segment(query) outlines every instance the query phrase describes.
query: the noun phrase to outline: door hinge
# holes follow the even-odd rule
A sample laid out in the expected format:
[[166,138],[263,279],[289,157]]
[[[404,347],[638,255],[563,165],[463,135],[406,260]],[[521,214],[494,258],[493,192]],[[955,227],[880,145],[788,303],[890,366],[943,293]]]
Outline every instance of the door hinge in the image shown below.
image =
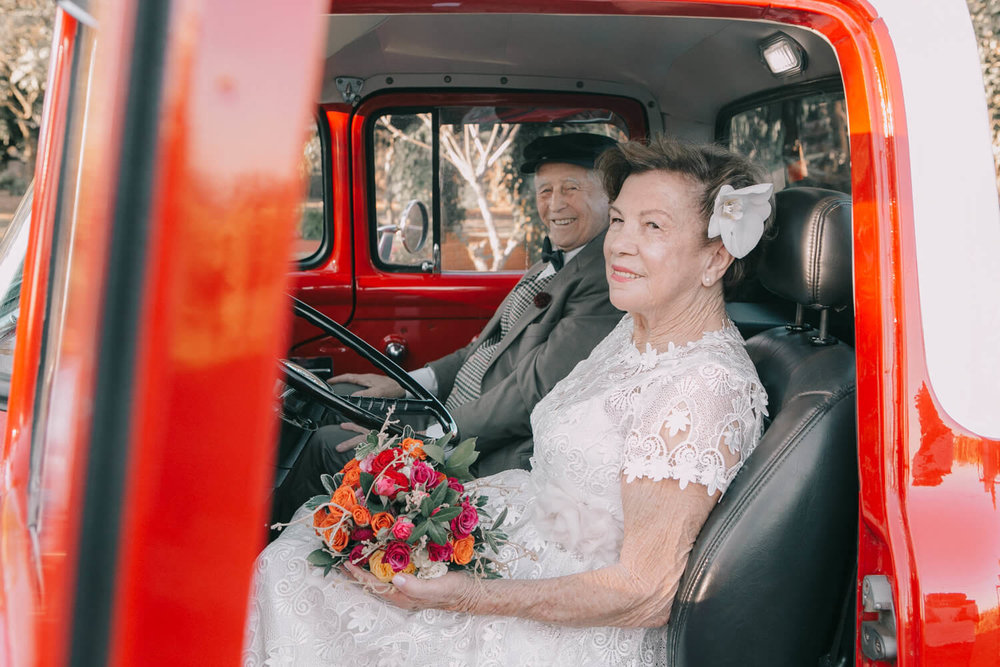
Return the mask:
[[861,625],[861,647],[864,655],[873,661],[893,661],[897,655],[897,643],[896,626],[891,583],[886,575],[866,575],[862,582],[862,605],[865,612],[878,614],[878,620],[863,621]]

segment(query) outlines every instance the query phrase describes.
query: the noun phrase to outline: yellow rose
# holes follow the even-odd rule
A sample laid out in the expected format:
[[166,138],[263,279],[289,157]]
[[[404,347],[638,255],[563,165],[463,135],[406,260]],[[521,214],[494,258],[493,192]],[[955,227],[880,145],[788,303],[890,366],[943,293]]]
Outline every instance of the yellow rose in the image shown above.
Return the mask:
[[[381,549],[374,552],[369,559],[368,564],[369,571],[377,577],[382,582],[389,583],[397,573],[392,570],[391,566],[383,561],[385,551]],[[412,560],[407,567],[402,570],[399,574],[412,574],[417,570]]]
[[389,582],[395,574],[390,566],[383,561],[384,551],[380,549],[374,552],[370,557],[368,563],[368,568],[381,582]]

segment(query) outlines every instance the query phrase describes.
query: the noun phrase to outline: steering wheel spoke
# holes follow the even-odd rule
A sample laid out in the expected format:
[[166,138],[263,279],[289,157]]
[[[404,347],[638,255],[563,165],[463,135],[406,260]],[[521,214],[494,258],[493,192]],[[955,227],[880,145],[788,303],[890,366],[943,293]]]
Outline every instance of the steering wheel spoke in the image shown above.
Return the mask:
[[[347,420],[372,429],[380,429],[384,424],[391,408],[393,415],[418,414],[428,415],[439,423],[444,433],[454,440],[458,435],[458,428],[453,418],[441,402],[394,362],[356,335],[306,304],[292,297],[295,314],[339,341],[374,365],[406,389],[412,398],[390,398],[345,396],[335,393],[329,385],[310,371],[295,363],[285,359],[279,360],[279,365],[289,385],[342,416]],[[389,433],[402,434],[401,426],[389,424]]]

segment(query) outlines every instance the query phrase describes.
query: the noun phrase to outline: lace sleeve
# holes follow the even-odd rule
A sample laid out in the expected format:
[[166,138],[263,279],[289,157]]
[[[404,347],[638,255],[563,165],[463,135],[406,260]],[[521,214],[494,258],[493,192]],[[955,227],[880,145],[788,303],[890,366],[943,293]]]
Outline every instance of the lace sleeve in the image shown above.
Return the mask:
[[621,424],[624,435],[623,473],[628,483],[639,478],[678,480],[682,490],[691,482],[704,485],[710,495],[725,490],[757,443],[760,435],[766,397],[758,379],[713,361],[680,378],[656,377],[633,389],[633,398]]

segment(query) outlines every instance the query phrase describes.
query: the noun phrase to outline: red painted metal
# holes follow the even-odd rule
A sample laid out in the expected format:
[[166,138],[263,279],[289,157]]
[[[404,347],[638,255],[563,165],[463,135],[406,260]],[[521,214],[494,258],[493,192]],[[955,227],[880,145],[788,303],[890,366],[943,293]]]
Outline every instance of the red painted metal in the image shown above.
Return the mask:
[[[303,190],[297,172],[305,126],[319,81],[321,26],[318,3],[275,4],[261,0],[242,4],[236,13],[228,3],[179,0],[172,4],[163,93],[155,204],[151,215],[148,272],[145,277],[142,343],[136,370],[133,454],[129,466],[113,632],[112,665],[236,664],[240,656],[252,561],[261,547],[267,513],[266,492],[273,473],[275,423],[271,390],[276,373],[274,360],[285,347],[288,304],[284,299],[295,209]],[[257,91],[282,91],[263,103]]]
[[[29,247],[37,249],[26,256],[21,299],[21,313],[3,441],[3,491],[0,495],[1,545],[3,564],[0,568],[3,590],[0,594],[0,660],[9,665],[41,663],[46,652],[57,655],[65,648],[59,623],[65,618],[65,606],[59,607],[70,573],[54,568],[45,572],[52,575],[52,582],[47,582],[53,606],[50,613],[44,616],[41,602],[42,582],[39,576],[39,559],[49,550],[65,550],[72,545],[66,538],[40,542],[40,555],[32,541],[28,526],[28,481],[31,443],[32,413],[44,316],[44,293],[47,283],[49,253],[61,162],[73,50],[78,28],[76,21],[59,10],[54,25],[51,58],[35,174],[36,192],[33,203]],[[52,647],[48,650],[37,638],[44,633],[50,633]]]

